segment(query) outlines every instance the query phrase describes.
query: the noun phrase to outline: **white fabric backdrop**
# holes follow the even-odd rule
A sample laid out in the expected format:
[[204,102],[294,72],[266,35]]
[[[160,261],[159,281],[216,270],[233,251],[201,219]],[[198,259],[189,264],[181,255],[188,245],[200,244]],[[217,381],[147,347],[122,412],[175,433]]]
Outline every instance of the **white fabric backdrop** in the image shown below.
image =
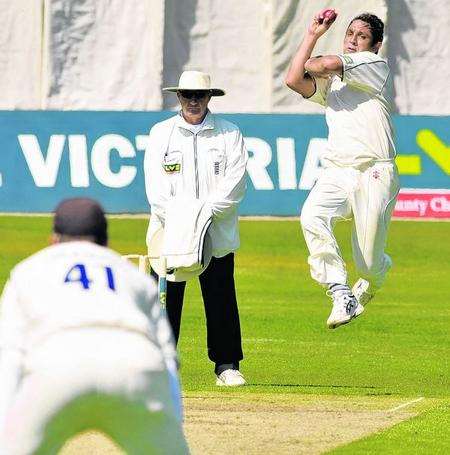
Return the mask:
[[[195,69],[211,72],[213,84],[226,90],[226,96],[214,99],[211,105],[215,111],[258,112],[270,109],[270,32],[268,19],[270,11],[269,6],[271,0],[229,0],[225,1],[211,0],[166,0],[166,25],[164,59],[164,82],[165,86],[176,85],[179,75],[183,69]],[[173,108],[177,98],[173,95],[165,95],[164,108]]]
[[389,18],[388,27],[390,36],[389,47],[389,62],[394,74],[395,100],[398,112],[403,114],[444,115],[450,115],[449,79],[450,75],[450,2],[446,0],[389,0]]
[[42,44],[41,39],[42,17],[42,6],[43,0],[0,0],[0,109],[39,109],[41,105],[41,56]]
[[[305,101],[285,87],[284,78],[289,62],[299,43],[308,23],[317,11],[325,7],[334,7],[340,11],[340,15],[332,30],[320,40],[317,54],[341,52],[343,35],[350,19],[362,11],[370,10],[385,20],[387,15],[385,0],[366,0],[362,9],[360,0],[348,0],[344,3],[337,0],[248,0],[208,1],[186,0],[182,2],[175,0],[166,0],[166,19],[164,81],[166,85],[175,85],[182,69],[202,69],[211,73],[215,82],[227,91],[227,95],[212,102],[213,109],[221,111],[256,112],[287,111],[322,112],[321,108]],[[164,101],[164,108],[174,108],[177,104],[176,96],[168,96]]]
[[164,0],[69,0],[45,0],[44,62],[43,85],[44,96],[42,108],[47,109],[134,110],[157,109],[161,108],[162,48],[164,24]]
[[343,34],[350,18],[364,10],[373,11],[387,21],[387,40],[382,49],[393,69],[396,107],[400,114],[431,114],[450,115],[450,99],[447,95],[450,66],[450,8],[447,0],[259,0],[0,0],[0,109],[47,109],[152,110],[176,108],[175,95],[161,95],[161,87],[176,84],[180,73],[185,69],[202,69],[211,72],[214,84],[227,90],[227,95],[212,102],[212,110],[227,112],[320,112],[321,108],[301,99],[284,86],[284,77],[290,60],[312,15],[322,7],[334,7],[341,13],[331,32],[320,39],[317,53],[340,52]]

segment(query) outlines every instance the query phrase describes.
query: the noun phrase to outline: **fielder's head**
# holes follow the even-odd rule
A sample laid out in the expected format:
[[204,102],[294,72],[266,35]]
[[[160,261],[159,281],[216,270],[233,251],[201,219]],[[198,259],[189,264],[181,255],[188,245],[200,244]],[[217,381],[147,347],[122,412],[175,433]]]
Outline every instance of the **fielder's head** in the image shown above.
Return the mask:
[[93,200],[88,198],[74,198],[64,200],[56,207],[54,218],[52,242],[56,243],[79,240],[86,240],[101,245],[106,246],[108,241],[107,230],[107,223],[104,211],[100,204]]
[[384,23],[376,15],[368,13],[364,13],[353,18],[348,27],[345,35],[343,47],[344,53],[350,53],[366,51],[377,53],[382,45],[384,30]]

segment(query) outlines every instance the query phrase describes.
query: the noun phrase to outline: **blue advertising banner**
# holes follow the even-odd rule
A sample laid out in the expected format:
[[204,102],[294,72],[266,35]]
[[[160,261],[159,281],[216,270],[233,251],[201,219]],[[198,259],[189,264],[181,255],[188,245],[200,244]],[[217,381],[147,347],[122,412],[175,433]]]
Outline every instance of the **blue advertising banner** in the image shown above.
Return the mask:
[[[148,131],[153,124],[175,114],[172,112],[94,112],[0,111],[0,212],[51,212],[60,200],[67,197],[88,196],[98,199],[109,213],[147,213],[149,209],[145,194],[142,165]],[[240,208],[241,215],[271,215],[284,216],[297,215],[319,171],[319,157],[325,147],[327,132],[324,115],[272,114],[221,114],[238,125],[243,133],[249,153],[247,194]],[[410,116],[393,116],[397,134],[397,163],[400,171],[402,187],[433,190],[450,190],[450,117]]]

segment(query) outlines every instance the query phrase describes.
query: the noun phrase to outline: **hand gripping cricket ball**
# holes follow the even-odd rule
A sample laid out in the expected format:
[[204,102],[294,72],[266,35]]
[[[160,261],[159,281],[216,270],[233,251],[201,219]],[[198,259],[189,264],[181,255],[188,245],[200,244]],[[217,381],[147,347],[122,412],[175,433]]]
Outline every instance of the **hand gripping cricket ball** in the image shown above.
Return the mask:
[[319,17],[319,23],[323,23],[324,19],[328,19],[330,21],[331,19],[331,21],[335,19],[337,15],[334,9],[326,9]]

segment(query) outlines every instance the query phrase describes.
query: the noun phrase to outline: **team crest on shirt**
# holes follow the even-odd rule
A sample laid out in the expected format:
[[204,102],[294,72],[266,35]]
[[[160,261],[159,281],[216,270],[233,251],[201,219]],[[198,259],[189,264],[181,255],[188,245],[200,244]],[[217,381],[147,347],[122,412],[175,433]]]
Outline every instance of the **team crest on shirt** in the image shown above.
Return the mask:
[[378,179],[380,178],[380,174],[378,170],[375,169],[373,172],[373,174],[372,174],[374,179]]

